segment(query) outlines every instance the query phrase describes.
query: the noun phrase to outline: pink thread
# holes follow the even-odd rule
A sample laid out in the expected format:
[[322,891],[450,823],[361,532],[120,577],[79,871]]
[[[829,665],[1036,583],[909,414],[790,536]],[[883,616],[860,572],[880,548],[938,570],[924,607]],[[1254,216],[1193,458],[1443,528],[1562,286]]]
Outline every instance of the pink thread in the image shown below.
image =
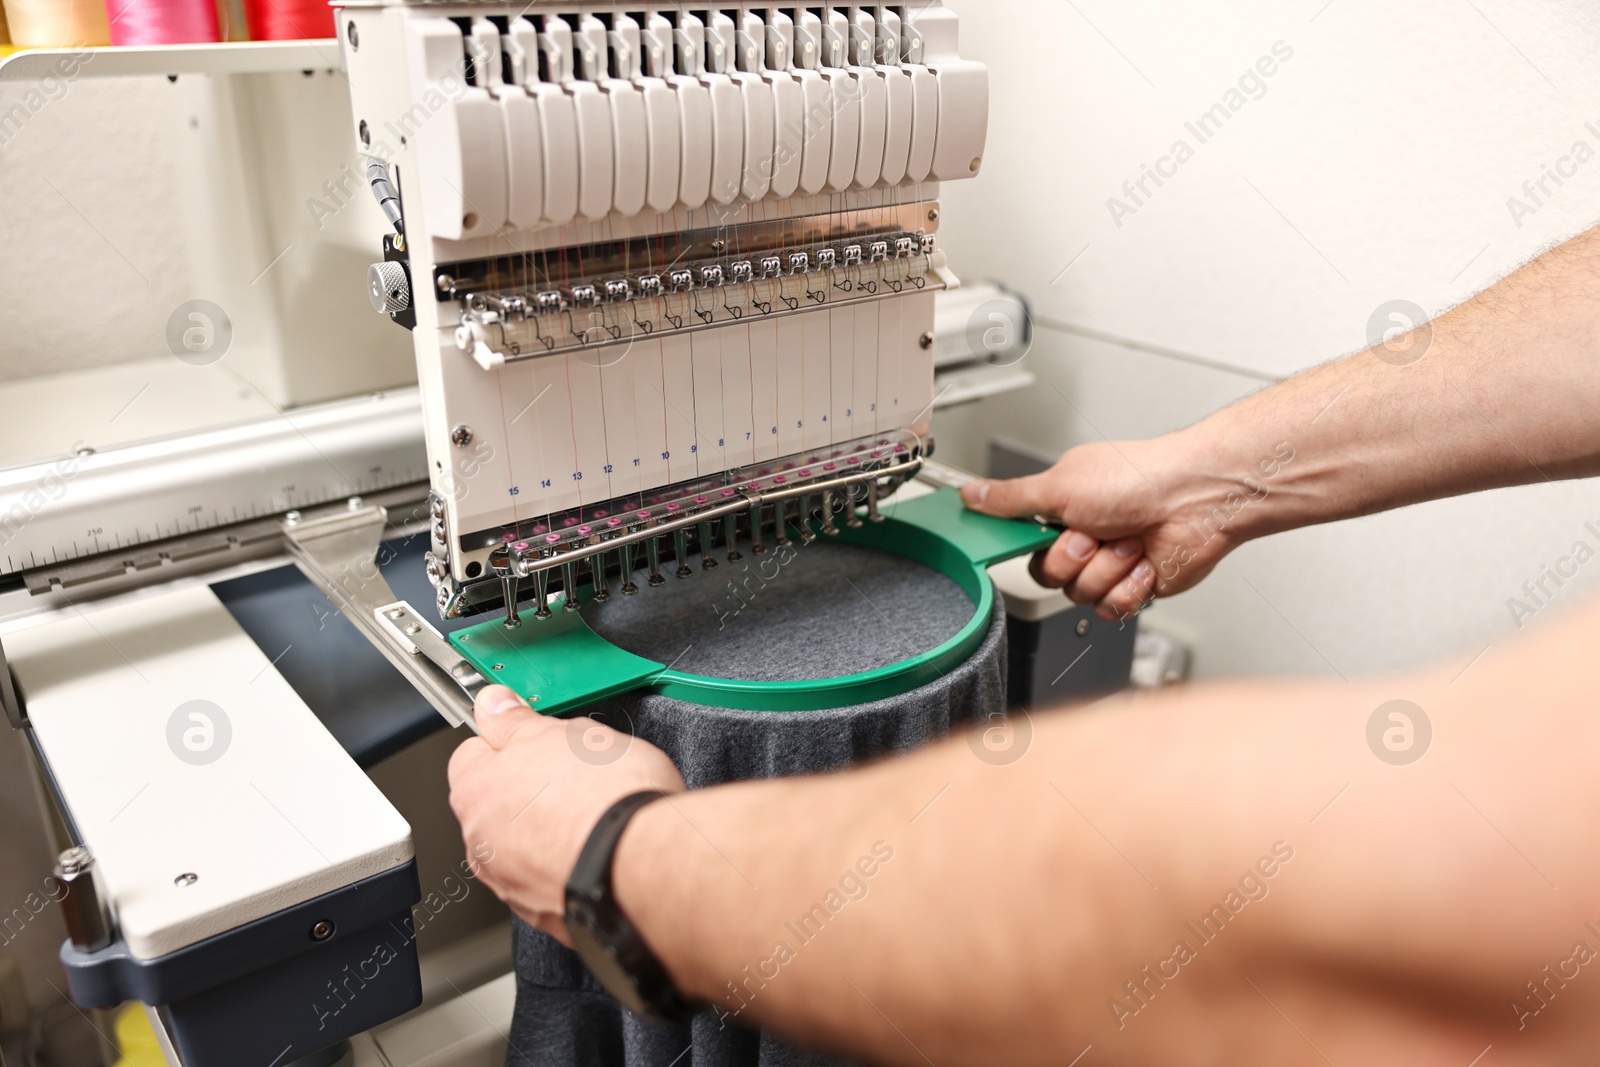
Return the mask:
[[214,0],[105,0],[112,45],[131,46],[216,42],[221,40],[217,10]]

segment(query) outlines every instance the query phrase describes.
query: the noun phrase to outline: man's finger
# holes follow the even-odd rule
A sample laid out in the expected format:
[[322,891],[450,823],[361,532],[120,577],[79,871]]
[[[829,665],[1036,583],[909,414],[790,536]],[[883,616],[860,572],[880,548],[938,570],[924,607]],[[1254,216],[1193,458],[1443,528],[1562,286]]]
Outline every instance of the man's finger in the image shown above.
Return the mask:
[[1136,538],[1125,538],[1102,546],[1081,570],[1077,577],[1066,586],[1067,595],[1076,603],[1085,604],[1098,602],[1127,576],[1142,559],[1142,542]]
[[481,691],[475,701],[474,712],[480,735],[494,750],[501,750],[520,727],[539,717],[519,695],[507,687],[497,685],[488,687]]
[[1061,536],[1047,551],[1034,555],[1030,568],[1034,578],[1047,588],[1062,589],[1077,578],[1085,566],[1100,548],[1101,542],[1078,531],[1071,531]]
[[1061,502],[1051,472],[1006,480],[978,480],[967,483],[961,490],[963,502],[970,509],[1001,517],[1029,517],[1038,514],[1060,519]]
[[1153,597],[1156,581],[1156,571],[1148,559],[1141,559],[1128,576],[1103,597],[1097,606],[1097,614],[1109,621],[1124,620],[1139,612]]

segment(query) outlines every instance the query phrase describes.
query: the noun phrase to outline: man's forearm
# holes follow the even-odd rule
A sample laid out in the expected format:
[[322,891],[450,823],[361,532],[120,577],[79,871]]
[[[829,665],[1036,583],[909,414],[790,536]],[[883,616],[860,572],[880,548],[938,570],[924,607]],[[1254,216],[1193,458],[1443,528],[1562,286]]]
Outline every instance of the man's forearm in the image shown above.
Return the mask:
[[[1287,942],[1273,912],[1295,884],[1308,821],[1339,788],[1341,770],[1304,770],[1287,785],[1252,776],[1249,768],[1194,763],[1190,755],[1236,725],[1282,739],[1335,732],[1334,722],[1286,718],[1279,699],[1215,693],[1178,722],[1170,702],[1038,719],[1032,748],[1018,764],[998,767],[977,758],[964,740],[866,771],[812,779],[744,784],[687,794],[639,815],[619,851],[617,877],[622,904],[685,990],[718,1006],[725,1018],[875,1062],[909,1064],[1066,1064],[1092,1043],[1099,1063],[1196,1062],[1184,1053],[1217,1037],[1206,1029],[1256,995],[1237,976],[1281,975]],[[1298,1063],[1293,1031],[1256,1043],[1274,1063]],[[1209,917],[1229,891],[1255,896],[1254,912]]]
[[[1033,773],[984,764],[960,743],[850,774],[729,786],[675,797],[638,815],[619,849],[617,879],[621,902],[687,993],[712,1002],[728,1022],[773,1029],[805,1044],[823,1044],[876,1062],[1025,1063],[1042,1046],[1039,1032],[1016,1032],[1011,1050],[974,1033],[969,1020],[1024,1012],[1039,1022],[1068,1021],[1050,1003],[1071,991],[1088,994],[1083,968],[1038,981],[1062,959],[1099,956],[1098,927],[1122,909],[1097,895],[1121,881],[1067,801]],[[1030,952],[1016,954],[1019,926],[1035,930]],[[1140,925],[1140,899],[1127,911],[1122,926]],[[1060,862],[1077,855],[1069,871]]]
[[[1583,752],[1600,734],[1576,709],[1585,685],[1569,659],[1587,639],[1569,628],[1564,645],[1476,666],[1483,686],[1469,698],[1441,677],[1358,686],[1236,687],[1035,719],[1032,747],[1017,764],[997,767],[977,757],[964,739],[858,773],[699,790],[644,809],[621,843],[617,872],[620,900],[686,992],[714,1002],[734,1020],[889,1063],[1065,1063],[1091,1043],[1098,1063],[1219,1062],[1203,1050],[1222,1041],[1240,1062],[1321,1062],[1274,1012],[1296,1020],[1335,1062],[1414,1064],[1476,1051],[1519,1030],[1508,1005],[1557,948],[1565,959],[1587,920],[1600,920],[1597,871],[1575,844],[1599,829]],[[1437,732],[1426,761],[1400,768],[1379,760],[1365,738],[1372,711],[1399,692],[1427,705]],[[1528,1056],[1572,1038],[1600,984],[1563,993],[1574,1013],[1552,1013],[1519,1047]],[[1526,677],[1541,677],[1548,699],[1506,720]],[[1485,813],[1539,863],[1537,870],[1485,822]],[[1372,1027],[1385,1031],[1384,1055],[1372,1054]],[[1551,755],[1544,740],[1558,735],[1568,743]]]
[[[1249,476],[1269,491],[1269,498],[1240,513],[1232,532],[1250,537],[1465,492],[1523,483],[1600,474],[1600,232],[1597,228],[1566,243],[1426,326],[1403,353],[1374,348],[1297,376],[1231,406],[1177,435],[1193,470],[1211,472],[1221,483],[1212,493],[1240,492],[1240,478]],[[1292,450],[1292,462],[1271,463],[1280,444]]]

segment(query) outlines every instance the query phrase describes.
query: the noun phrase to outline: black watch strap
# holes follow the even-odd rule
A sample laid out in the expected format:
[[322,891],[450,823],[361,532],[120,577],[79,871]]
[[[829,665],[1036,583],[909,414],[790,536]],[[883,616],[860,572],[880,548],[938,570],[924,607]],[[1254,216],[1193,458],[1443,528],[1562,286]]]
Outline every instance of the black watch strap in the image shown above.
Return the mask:
[[611,880],[616,847],[631,818],[644,806],[667,795],[656,789],[624,796],[603,814],[585,842],[565,889],[565,922],[576,952],[605,989],[628,1010],[645,1019],[686,1024],[699,1009],[678,993],[661,963],[617,903]]

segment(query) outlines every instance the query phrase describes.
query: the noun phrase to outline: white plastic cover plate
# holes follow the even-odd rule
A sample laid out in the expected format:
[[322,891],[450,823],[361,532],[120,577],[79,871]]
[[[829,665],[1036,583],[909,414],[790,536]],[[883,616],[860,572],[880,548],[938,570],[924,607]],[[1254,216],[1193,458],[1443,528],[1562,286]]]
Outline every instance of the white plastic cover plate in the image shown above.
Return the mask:
[[413,856],[409,826],[344,751],[207,586],[195,585],[62,613],[6,634],[5,643],[38,741],[96,864],[128,947],[140,959],[155,958],[405,863]]

